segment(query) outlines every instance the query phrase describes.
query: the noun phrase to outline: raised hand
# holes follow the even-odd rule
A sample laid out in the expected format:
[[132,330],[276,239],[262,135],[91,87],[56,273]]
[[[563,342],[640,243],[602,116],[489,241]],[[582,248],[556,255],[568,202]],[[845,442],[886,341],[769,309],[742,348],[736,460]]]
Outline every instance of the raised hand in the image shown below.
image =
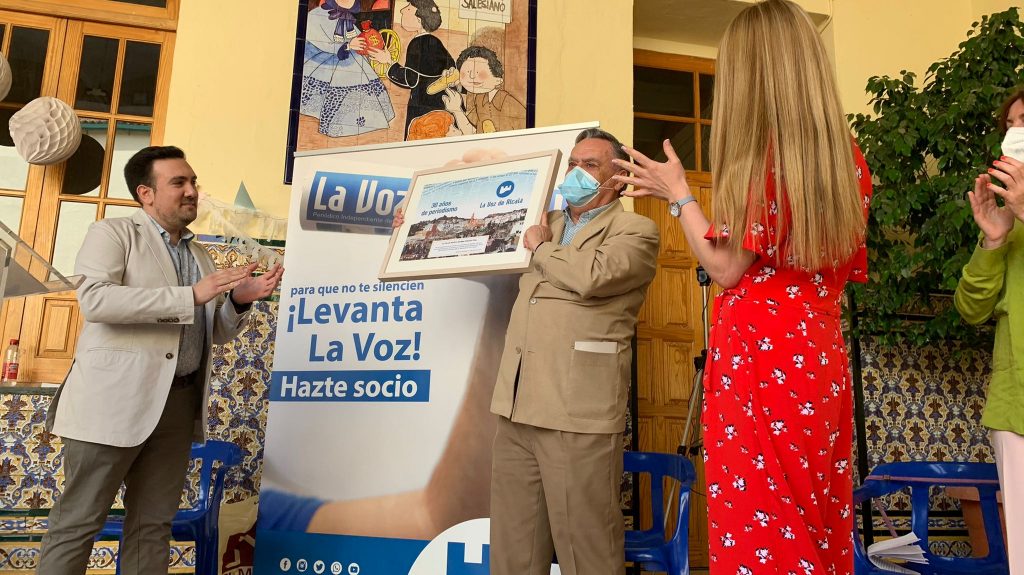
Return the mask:
[[617,167],[631,172],[632,176],[620,175],[612,176],[615,181],[633,186],[632,190],[623,192],[623,195],[634,197],[654,197],[668,201],[676,201],[691,194],[686,178],[686,173],[680,160],[671,145],[670,141],[665,139],[663,145],[667,161],[658,162],[649,158],[641,152],[624,145],[623,150],[631,157],[634,163],[630,163],[619,159],[612,159]]
[[1014,224],[1014,214],[1008,206],[999,206],[996,201],[996,194],[993,188],[999,188],[990,183],[988,174],[976,176],[974,190],[967,192],[975,221],[984,235],[983,244],[985,248],[991,249],[1001,246]]
[[258,265],[254,263],[245,266],[233,267],[219,270],[205,276],[192,286],[194,301],[194,305],[203,305],[219,295],[235,288],[244,280],[249,277]]
[[1024,163],[1009,157],[1005,156],[993,162],[993,167],[988,170],[989,174],[1003,184],[1003,187],[988,182],[987,188],[1003,199],[1005,205],[1017,219],[1024,221]]
[[265,273],[259,276],[248,276],[238,283],[238,285],[232,290],[231,298],[234,302],[240,305],[245,305],[266,297],[272,294],[278,286],[283,275],[283,268],[280,264],[276,264]]
[[463,98],[459,92],[447,86],[442,94],[442,100],[447,111],[454,113],[462,110]]

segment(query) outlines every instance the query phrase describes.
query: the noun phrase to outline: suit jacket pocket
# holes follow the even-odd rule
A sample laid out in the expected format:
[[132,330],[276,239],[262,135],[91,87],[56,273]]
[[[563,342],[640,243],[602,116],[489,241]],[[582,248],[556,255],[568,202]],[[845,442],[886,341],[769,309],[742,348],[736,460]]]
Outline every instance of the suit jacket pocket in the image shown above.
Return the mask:
[[117,374],[122,375],[127,374],[138,375],[137,370],[139,355],[137,351],[128,349],[105,347],[88,349],[77,361],[81,363],[88,377],[103,374]]
[[593,420],[612,420],[618,417],[624,407],[619,405],[619,386],[618,353],[598,353],[573,349],[568,382],[568,404],[566,408],[569,416]]

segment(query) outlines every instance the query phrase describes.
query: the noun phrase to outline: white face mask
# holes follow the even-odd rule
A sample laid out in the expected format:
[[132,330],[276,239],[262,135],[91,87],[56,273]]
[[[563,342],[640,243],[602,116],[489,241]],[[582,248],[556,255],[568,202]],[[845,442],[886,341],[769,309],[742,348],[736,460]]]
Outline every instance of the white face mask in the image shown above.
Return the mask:
[[1024,127],[1013,127],[1008,129],[1001,146],[1003,155],[1013,158],[1024,163]]

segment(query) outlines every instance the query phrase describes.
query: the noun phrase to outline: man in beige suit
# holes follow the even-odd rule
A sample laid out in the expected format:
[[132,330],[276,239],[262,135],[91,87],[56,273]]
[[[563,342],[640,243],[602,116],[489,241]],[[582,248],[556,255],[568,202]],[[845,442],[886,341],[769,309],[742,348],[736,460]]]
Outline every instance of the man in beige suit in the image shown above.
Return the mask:
[[647,288],[655,274],[659,238],[657,226],[650,219],[624,210],[611,176],[624,172],[613,165],[612,158],[627,159],[614,135],[590,128],[578,136],[569,161],[570,169],[560,189],[569,205],[564,211],[550,212],[544,225],[530,227],[524,234],[524,245],[534,252],[531,270],[521,277],[519,294],[512,312],[490,411],[500,416],[493,446],[490,567],[493,575],[541,575],[549,572],[553,550],[563,575],[607,575],[624,573],[623,520],[619,501],[627,398],[631,371],[631,341]]
[[142,208],[129,218],[111,218],[92,223],[78,255],[75,272],[86,276],[77,293],[85,324],[79,338],[72,368],[51,404],[47,423],[63,442],[65,488],[49,515],[49,528],[42,541],[39,575],[79,575],[85,572],[94,536],[101,529],[122,480],[126,485],[124,536],[120,554],[122,574],[167,574],[170,526],[181,496],[192,441],[203,441],[212,344],[227,343],[242,329],[252,302],[272,294],[283,272],[278,265],[260,277],[251,277],[255,265],[216,270],[211,258],[186,227],[197,217],[198,194],[195,174],[180,149],[168,146],[143,148],[128,161],[124,169],[127,185]]

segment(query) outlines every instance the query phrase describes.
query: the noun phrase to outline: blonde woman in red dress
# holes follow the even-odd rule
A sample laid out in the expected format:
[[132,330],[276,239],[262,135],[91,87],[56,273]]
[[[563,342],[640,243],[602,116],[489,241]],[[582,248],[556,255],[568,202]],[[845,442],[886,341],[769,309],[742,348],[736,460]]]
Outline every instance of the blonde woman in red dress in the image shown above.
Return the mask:
[[840,102],[831,66],[815,26],[801,7],[787,0],[767,0],[743,10],[726,30],[718,52],[711,144],[714,219],[709,221],[690,191],[682,165],[666,139],[663,163],[626,148],[636,164],[619,163],[633,174],[615,178],[634,187],[627,195],[668,200],[670,212],[679,220],[692,252],[723,291],[715,300],[706,372],[703,423],[712,575],[844,575],[852,572],[852,389],[846,348],[841,330],[841,299],[846,281],[866,281],[865,229],[871,186],[867,165],[852,138]]

